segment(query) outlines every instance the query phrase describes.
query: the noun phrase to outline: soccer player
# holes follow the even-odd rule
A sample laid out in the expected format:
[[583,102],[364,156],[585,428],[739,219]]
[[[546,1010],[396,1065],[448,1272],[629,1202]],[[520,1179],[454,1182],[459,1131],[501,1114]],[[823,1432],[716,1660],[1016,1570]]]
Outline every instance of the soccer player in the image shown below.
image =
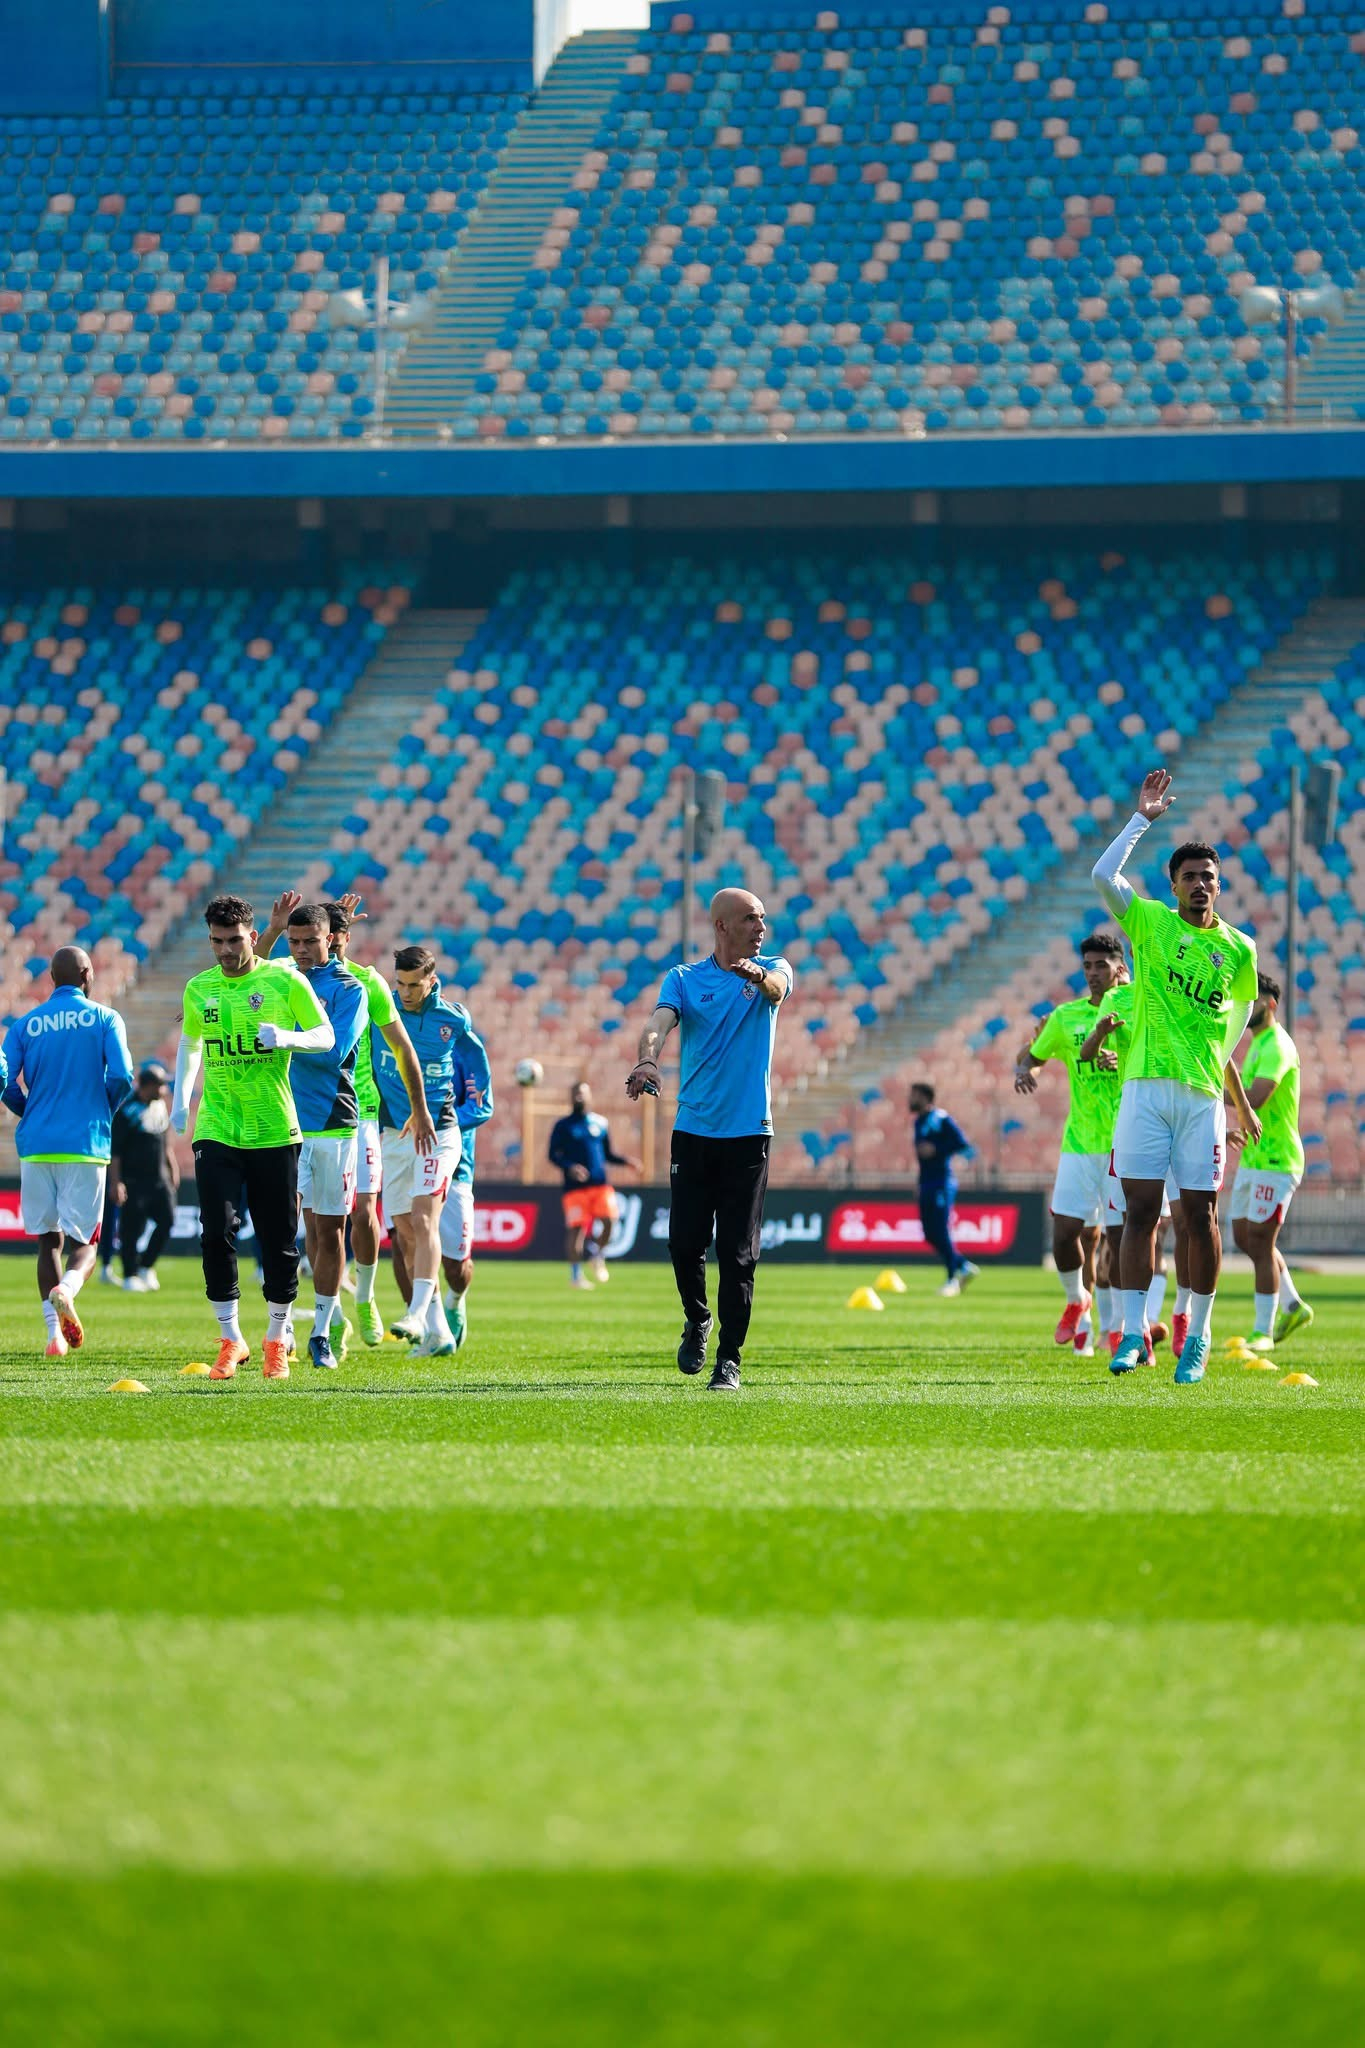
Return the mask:
[[1069,1108],[1051,1200],[1054,1262],[1067,1300],[1053,1337],[1057,1345],[1071,1345],[1079,1356],[1091,1356],[1090,1316],[1096,1293],[1096,1251],[1105,1214],[1107,1177],[1120,1090],[1116,1072],[1082,1056],[1098,1013],[1113,1000],[1126,971],[1121,944],[1113,934],[1095,931],[1082,941],[1080,953],[1087,994],[1055,1007],[1015,1066],[1014,1091],[1031,1095],[1037,1088],[1036,1070],[1052,1058],[1064,1062],[1069,1081]]
[[[114,1183],[119,1216],[118,1229],[126,1289],[135,1292],[159,1291],[160,1283],[155,1267],[170,1237],[180,1173],[170,1146],[169,1075],[160,1062],[148,1062],[139,1071],[134,1091],[119,1105],[112,1124],[109,1178]],[[152,1232],[144,1251],[140,1242],[149,1223]]]
[[379,1095],[384,1209],[398,1241],[411,1284],[409,1310],[391,1326],[392,1333],[411,1342],[415,1356],[451,1356],[458,1347],[441,1298],[440,1212],[462,1156],[456,1077],[460,1041],[469,1026],[468,1012],[443,1000],[434,952],[422,945],[408,945],[394,953],[397,993],[422,1078],[426,1107],[434,1127],[435,1145],[420,1147],[398,1061],[383,1037],[372,1034],[374,1073]]
[[1254,1262],[1255,1318],[1249,1349],[1264,1353],[1313,1321],[1313,1309],[1300,1299],[1277,1241],[1290,1203],[1302,1179],[1305,1156],[1299,1129],[1300,1060],[1294,1041],[1278,1021],[1281,986],[1267,974],[1258,975],[1258,999],[1251,1018],[1251,1040],[1241,1074],[1252,1108],[1261,1116],[1261,1137],[1244,1147],[1230,1202],[1235,1244]]
[[706,960],[674,966],[664,977],[653,1016],[639,1039],[637,1061],[626,1080],[631,1100],[659,1089],[659,1055],[672,1029],[680,1028],[681,1072],[677,1113],[671,1142],[669,1246],[686,1322],[677,1354],[679,1369],[692,1376],[704,1368],[712,1322],[706,1294],[706,1254],[714,1232],[718,1269],[719,1341],[708,1390],[735,1391],[741,1386],[741,1355],[750,1320],[771,1140],[771,1069],[778,1011],[794,987],[793,969],[784,958],[761,953],[767,919],[761,899],[747,890],[726,887],[717,893],[710,906],[715,948]]
[[947,1277],[938,1292],[943,1297],[954,1298],[979,1274],[979,1268],[958,1251],[953,1238],[952,1219],[956,1188],[955,1158],[969,1155],[972,1149],[959,1124],[947,1112],[935,1107],[935,1088],[926,1081],[912,1084],[908,1102],[914,1121],[914,1143],[919,1172],[918,1206],[925,1239],[944,1261]]
[[[333,1370],[346,1349],[350,1326],[340,1314],[341,1279],[345,1261],[345,1229],[355,1190],[357,1105],[353,1078],[358,1042],[366,1026],[367,1002],[363,985],[331,952],[330,916],[325,904],[300,905],[290,913],[286,934],[293,963],[312,989],[333,1028],[333,1045],[326,1050],[296,1053],[291,1068],[291,1086],[302,1134],[299,1168],[299,1194],[304,1216],[306,1253],[312,1273],[315,1298],[314,1326],[308,1341],[310,1361],[315,1368]],[[333,1323],[340,1325],[339,1353],[332,1348]]]
[[[436,1133],[426,1106],[420,1069],[410,1040],[400,1018],[389,985],[375,967],[349,959],[349,948],[353,924],[364,920],[361,895],[351,892],[325,905],[329,917],[331,953],[362,985],[367,999],[368,1027],[363,1029],[357,1047],[354,1081],[357,1100],[357,1171],[351,1231],[356,1264],[356,1312],[362,1341],[371,1349],[383,1344],[385,1327],[374,1297],[380,1252],[379,1194],[382,1182],[379,1099],[373,1068],[372,1032],[378,1032],[394,1057],[410,1106],[409,1122],[418,1151],[433,1149]],[[299,891],[286,890],[276,899],[261,950],[267,954],[304,898]],[[338,1313],[333,1325],[345,1337],[346,1320]]]
[[592,1284],[583,1271],[585,1256],[597,1281],[604,1284],[610,1278],[604,1252],[618,1213],[615,1194],[607,1172],[608,1163],[634,1169],[636,1163],[613,1149],[607,1120],[592,1110],[590,1085],[580,1080],[571,1091],[569,1115],[557,1121],[550,1134],[548,1161],[564,1174],[563,1205],[571,1286],[589,1288]]
[[[1132,1035],[1115,1129],[1115,1161],[1127,1204],[1122,1243],[1123,1336],[1109,1364],[1115,1374],[1134,1370],[1145,1357],[1144,1314],[1154,1266],[1154,1241],[1167,1172],[1175,1172],[1188,1240],[1191,1286],[1188,1332],[1174,1376],[1181,1385],[1203,1379],[1209,1347],[1211,1314],[1221,1259],[1216,1200],[1223,1179],[1227,1140],[1224,1071],[1250,1014],[1257,987],[1256,952],[1250,938],[1219,920],[1220,864],[1216,849],[1196,840],[1179,845],[1167,863],[1175,908],[1137,896],[1122,868],[1151,824],[1171,807],[1171,774],[1159,768],[1144,778],[1134,815],[1091,871],[1100,895],[1128,937],[1133,953],[1134,1001]],[[1238,1108],[1243,1132],[1259,1136],[1256,1118]]]
[[3,1047],[3,1102],[20,1121],[16,1141],[21,1173],[21,1212],[25,1234],[38,1240],[37,1277],[47,1335],[46,1356],[58,1357],[83,1344],[84,1332],[74,1301],[94,1267],[104,1205],[112,1115],[132,1084],[133,1074],[122,1017],[91,999],[93,968],[89,956],[79,948],[64,945],[50,961],[51,995],[12,1023]]
[[464,1019],[464,1028],[456,1043],[455,1082],[458,1120],[461,1133],[461,1156],[440,1214],[441,1267],[447,1284],[444,1303],[457,1350],[463,1346],[467,1335],[467,1301],[473,1274],[474,1224],[474,1187],[477,1129],[493,1115],[494,1103],[491,1071],[486,1049],[464,1005],[450,999],[450,1007]]
[[326,1051],[334,1043],[334,1031],[310,985],[292,965],[257,958],[254,910],[244,899],[222,894],[209,902],[204,913],[216,965],[191,979],[185,990],[172,1111],[173,1128],[183,1133],[202,1065],[205,1081],[192,1135],[206,1291],[220,1331],[220,1348],[209,1377],[230,1380],[251,1355],[240,1328],[237,1244],[243,1195],[249,1201],[268,1312],[262,1375],[271,1380],[288,1379],[287,1330],[297,1289],[298,1172],[301,1134],[290,1085],[290,1057],[294,1051]]

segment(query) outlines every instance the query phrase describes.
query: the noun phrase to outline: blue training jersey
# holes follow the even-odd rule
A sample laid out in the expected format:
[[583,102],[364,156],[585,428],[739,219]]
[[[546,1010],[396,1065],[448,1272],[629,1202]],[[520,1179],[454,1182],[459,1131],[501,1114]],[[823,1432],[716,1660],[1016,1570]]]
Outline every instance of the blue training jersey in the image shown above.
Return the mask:
[[349,1133],[357,1128],[358,1114],[354,1076],[358,1043],[368,1020],[368,1002],[363,984],[334,958],[314,969],[300,969],[334,1029],[334,1044],[331,1049],[292,1053],[289,1078],[300,1130],[304,1137]]
[[[921,1188],[933,1190],[950,1187],[955,1183],[955,1159],[972,1151],[969,1143],[955,1119],[943,1110],[932,1107],[914,1120],[914,1137]],[[921,1144],[933,1147],[933,1157],[926,1158],[919,1151]]]
[[[718,1138],[771,1135],[771,1071],[778,1006],[769,1003],[758,988],[710,958],[670,969],[663,979],[657,1006],[673,1010],[680,1020],[681,1074],[675,1129],[685,1133]],[[789,994],[795,982],[791,965],[781,956],[757,956],[754,964],[783,976]]]
[[[627,1159],[613,1149],[607,1120],[596,1112],[576,1110],[557,1121],[551,1132],[548,1151],[549,1162],[562,1171],[565,1188],[605,1185],[609,1183],[607,1164],[625,1165]],[[574,1181],[569,1170],[576,1166],[585,1168],[587,1177],[585,1181]]]
[[77,987],[57,987],[46,1001],[13,1022],[5,1041],[3,1059],[8,1072],[2,1099],[20,1120],[15,1144],[22,1160],[108,1162],[113,1111],[132,1087],[134,1078],[122,1019],[115,1011],[90,1000]]
[[[398,1005],[398,1013],[411,1040],[423,1078],[426,1103],[438,1130],[458,1125],[463,1138],[492,1114],[492,1087],[486,1050],[474,1029],[466,1007],[445,999],[438,984],[417,1012]],[[410,1106],[398,1064],[382,1033],[371,1026],[371,1047],[375,1080],[380,1098],[380,1126],[400,1129],[408,1121]]]

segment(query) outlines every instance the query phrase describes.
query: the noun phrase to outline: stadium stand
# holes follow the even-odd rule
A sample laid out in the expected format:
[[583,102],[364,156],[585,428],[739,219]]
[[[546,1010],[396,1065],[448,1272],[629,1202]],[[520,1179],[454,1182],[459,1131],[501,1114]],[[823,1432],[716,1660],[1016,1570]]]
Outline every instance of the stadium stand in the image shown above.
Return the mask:
[[[1284,343],[1276,331],[1245,326],[1237,296],[1249,284],[1353,286],[1365,260],[1357,197],[1365,116],[1365,30],[1346,12],[1307,12],[1299,0],[1255,0],[1247,8],[1185,0],[1169,21],[1121,4],[1027,0],[1023,6],[924,10],[914,25],[884,14],[728,9],[681,12],[643,36],[594,149],[547,223],[534,267],[454,424],[459,437],[791,436],[1235,424],[1271,418],[1283,400]],[[1300,353],[1325,330],[1316,318],[1302,323]]]
[[395,298],[433,289],[524,99],[502,90],[452,92],[417,72],[388,87],[383,79],[300,77],[292,90],[252,90],[252,79],[199,81],[178,95],[134,75],[100,116],[8,116],[0,124],[0,442],[272,440],[361,436],[373,412],[373,335],[327,324],[328,293],[369,285],[376,255],[388,253]]
[[[911,1078],[929,1070],[951,1098],[973,1103],[984,1171],[1035,1181],[1056,1135],[1061,1081],[1026,1099],[1013,1095],[1011,1077],[1016,1050],[1056,1002],[1083,992],[1073,935],[1047,941],[988,996],[975,1001],[907,1061],[897,1062],[863,1097],[783,1149],[784,1166],[812,1168],[837,1180],[853,1158],[879,1160],[893,1170],[910,1166],[904,1103]],[[1337,838],[1324,849],[1303,848],[1295,1032],[1302,1059],[1301,1120],[1311,1179],[1357,1182],[1365,1153],[1365,891],[1359,879],[1365,843],[1365,803],[1356,778],[1343,775]],[[1289,770],[1325,758],[1350,759],[1365,737],[1365,605],[1339,602],[1344,633],[1356,643],[1320,689],[1307,691],[1288,721],[1263,734],[1246,755],[1224,750],[1221,781],[1196,785],[1191,822],[1225,848],[1223,915],[1255,936],[1265,968],[1283,981]],[[1144,888],[1159,899],[1167,894],[1163,857],[1179,832],[1166,831],[1164,847],[1137,867]],[[1096,902],[1076,930],[1107,923]]]
[[803,980],[797,1025],[779,1038],[778,1082],[787,1087],[850,1047],[860,1030],[926,983],[1079,852],[1086,863],[1126,784],[1205,725],[1323,588],[1333,568],[1330,548],[1283,546],[1254,562],[1219,548],[1117,549],[1080,545],[1011,549],[963,539],[947,553],[831,545],[797,555],[763,543],[683,557],[670,548],[628,570],[577,557],[513,574],[441,689],[423,729],[399,739],[370,796],[336,826],[330,887],[368,883],[376,930],[394,919],[434,937],[450,971],[483,1017],[496,1016],[503,1054],[589,1060],[636,1016],[676,952],[679,903],[676,766],[680,757],[727,773],[730,807],[713,874],[758,886]]
[[103,999],[114,1000],[194,899],[217,879],[231,887],[232,854],[293,778],[410,598],[402,572],[371,568],[341,577],[333,589],[60,589],[0,600],[0,739],[7,775],[4,843],[0,848],[0,919],[9,927],[0,977],[0,1015],[21,1009],[57,944],[77,942],[93,953]]

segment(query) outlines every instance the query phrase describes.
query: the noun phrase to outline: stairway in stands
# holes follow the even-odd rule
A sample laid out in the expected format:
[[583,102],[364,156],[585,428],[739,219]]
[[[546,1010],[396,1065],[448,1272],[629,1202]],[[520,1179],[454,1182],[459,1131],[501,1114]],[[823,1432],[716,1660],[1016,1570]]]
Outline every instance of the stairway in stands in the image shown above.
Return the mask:
[[217,891],[231,891],[251,900],[263,928],[272,902],[281,889],[300,885],[310,868],[331,868],[330,850],[337,825],[374,786],[377,767],[391,757],[395,742],[427,706],[486,614],[480,611],[424,609],[411,612],[390,633],[330,728],[319,739],[299,774],[273,810],[152,957],[123,1003],[134,1060],[175,1051],[180,1001],[185,981],[211,963],[202,917],[202,902]]
[[459,400],[469,394],[517,293],[521,290],[552,211],[561,203],[585,154],[593,146],[638,37],[635,31],[600,31],[577,36],[562,48],[530,106],[520,115],[440,285],[433,328],[412,340],[398,366],[386,408],[387,425],[395,436],[428,436],[452,416]]
[[1337,329],[1329,329],[1299,368],[1296,414],[1303,421],[1355,420],[1365,416],[1365,291],[1357,289],[1349,296],[1345,320]]
[[[1076,935],[1106,921],[1091,879],[1091,867],[1107,842],[1104,832],[1092,832],[1072,860],[1050,877],[1044,890],[1019,906],[899,1008],[863,1031],[843,1059],[786,1093],[784,1102],[805,1128],[816,1128],[928,1047],[963,1014],[1005,982],[1057,935]],[[1141,866],[1163,859],[1197,824],[1199,789],[1221,784],[1244,763],[1249,766],[1274,726],[1284,724],[1365,637],[1365,600],[1320,598],[1215,715],[1168,763],[1178,779],[1180,802],[1143,840]],[[1128,816],[1126,791],[1116,791],[1115,829]]]

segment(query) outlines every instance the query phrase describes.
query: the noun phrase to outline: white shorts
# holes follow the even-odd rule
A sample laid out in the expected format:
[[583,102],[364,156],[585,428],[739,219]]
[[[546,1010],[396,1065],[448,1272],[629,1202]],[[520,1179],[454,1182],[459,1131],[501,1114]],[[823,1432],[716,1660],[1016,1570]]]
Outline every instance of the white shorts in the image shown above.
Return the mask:
[[1247,1220],[1255,1225],[1277,1220],[1282,1222],[1299,1183],[1299,1177],[1291,1173],[1278,1173],[1241,1165],[1232,1186],[1228,1212],[1230,1220]]
[[383,1182],[380,1129],[376,1121],[363,1120],[359,1123],[357,1135],[357,1164],[356,1193],[378,1195]]
[[1178,1189],[1217,1192],[1222,1186],[1226,1161],[1226,1110],[1223,1100],[1170,1079],[1140,1078],[1124,1082],[1114,1137],[1115,1169],[1121,1179],[1165,1180],[1172,1174]]
[[98,1240],[104,1207],[107,1169],[104,1164],[85,1162],[57,1162],[21,1161],[21,1214],[24,1233],[32,1238],[57,1231],[78,1244],[88,1244]]
[[472,1257],[474,1229],[474,1189],[466,1182],[453,1182],[449,1190],[440,1216],[440,1243],[442,1256],[461,1263]]
[[[1112,1227],[1121,1223],[1126,1216],[1127,1199],[1121,1181],[1114,1169],[1114,1156],[1111,1152],[1107,1173],[1106,1190],[1106,1227]],[[1179,1200],[1179,1185],[1172,1174],[1167,1174],[1160,1215],[1164,1219],[1170,1216],[1172,1203]]]
[[381,1139],[384,1213],[389,1220],[410,1213],[415,1197],[445,1195],[461,1159],[461,1141],[458,1125],[437,1132],[436,1149],[424,1154],[418,1154],[413,1138],[402,1135],[396,1128],[384,1128]]
[[1098,1225],[1104,1221],[1110,1154],[1060,1154],[1050,1205],[1052,1215],[1079,1218],[1083,1225]]
[[339,1138],[319,1137],[303,1139],[298,1170],[298,1191],[302,1208],[320,1216],[348,1216],[352,1211],[356,1189],[357,1139],[355,1132]]

